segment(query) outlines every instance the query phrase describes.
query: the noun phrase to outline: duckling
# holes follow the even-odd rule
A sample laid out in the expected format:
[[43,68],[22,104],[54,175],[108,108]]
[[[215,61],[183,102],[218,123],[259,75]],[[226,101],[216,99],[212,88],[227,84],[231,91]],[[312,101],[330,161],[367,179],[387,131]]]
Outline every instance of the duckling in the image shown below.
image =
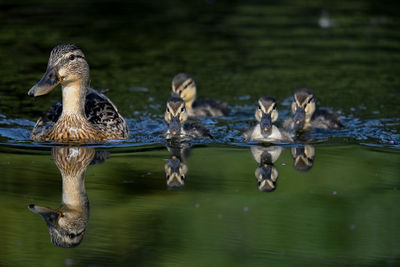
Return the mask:
[[180,143],[180,144],[172,146],[167,145],[167,148],[170,153],[170,158],[166,160],[164,167],[166,177],[166,181],[168,188],[173,189],[178,189],[182,188],[185,184],[186,175],[188,171],[188,167],[185,163],[186,158],[189,156],[191,148],[190,144],[186,143]]
[[276,184],[278,177],[278,170],[275,168],[274,163],[279,157],[283,149],[281,146],[271,146],[267,147],[259,146],[252,146],[251,151],[254,158],[258,164],[258,166],[255,171],[255,176],[258,182],[258,187],[259,191],[266,192],[273,192],[276,188]]
[[270,143],[289,142],[293,141],[290,134],[280,129],[273,124],[278,118],[278,112],[277,108],[276,101],[273,97],[265,96],[258,99],[258,107],[255,112],[255,118],[259,123],[255,126],[246,131],[243,135],[244,141],[248,141],[252,140],[257,141]]
[[61,83],[62,87],[62,104],[57,104],[44,113],[38,120],[31,133],[31,140],[38,142],[77,143],[87,143],[103,141],[111,139],[126,139],[129,135],[128,127],[125,120],[119,113],[115,105],[104,95],[89,87],[90,78],[89,67],[84,54],[80,48],[72,44],[63,44],[55,47],[51,52],[46,72],[40,81],[29,90],[28,96],[40,96],[48,93]]
[[291,152],[294,162],[294,168],[299,171],[305,172],[310,170],[312,168],[314,161],[315,154],[315,150],[313,146],[311,145],[300,145],[302,146],[293,147],[291,148]]
[[164,118],[169,125],[167,130],[164,135],[166,139],[179,138],[183,140],[190,138],[212,138],[210,131],[206,127],[195,121],[187,121],[188,116],[187,113],[184,100],[175,94],[168,100]]
[[67,248],[75,247],[80,244],[83,238],[89,218],[89,201],[86,193],[84,181],[85,172],[87,167],[91,162],[95,155],[95,149],[86,147],[53,147],[52,152],[52,157],[61,173],[62,179],[62,203],[58,210],[32,204],[28,206],[31,211],[39,215],[43,218],[47,225],[52,243],[57,246]]
[[329,110],[316,109],[315,97],[311,89],[303,88],[298,90],[294,93],[294,97],[291,108],[294,117],[284,122],[284,127],[299,132],[303,131],[307,131],[313,128],[326,129],[337,129],[343,126],[340,120],[339,115]]
[[187,112],[189,117],[201,117],[222,116],[227,115],[229,112],[228,104],[224,102],[216,100],[206,99],[196,99],[196,85],[194,80],[192,76],[188,74],[184,73],[179,73],[173,78],[172,83],[172,93],[178,94],[185,102]]

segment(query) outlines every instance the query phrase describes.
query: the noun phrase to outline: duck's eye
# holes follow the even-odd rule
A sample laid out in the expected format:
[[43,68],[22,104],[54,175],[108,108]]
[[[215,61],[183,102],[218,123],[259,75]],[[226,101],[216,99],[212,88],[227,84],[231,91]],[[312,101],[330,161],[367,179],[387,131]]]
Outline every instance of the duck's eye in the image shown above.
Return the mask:
[[170,113],[170,109],[167,107],[166,111],[169,113]]
[[70,239],[73,239],[76,235],[72,233],[71,233],[68,235]]
[[71,54],[69,57],[69,61],[70,59],[71,61],[75,59],[75,55]]
[[308,104],[312,102],[313,98],[312,96],[308,101]]
[[181,112],[184,112],[185,111],[185,107],[181,107]]

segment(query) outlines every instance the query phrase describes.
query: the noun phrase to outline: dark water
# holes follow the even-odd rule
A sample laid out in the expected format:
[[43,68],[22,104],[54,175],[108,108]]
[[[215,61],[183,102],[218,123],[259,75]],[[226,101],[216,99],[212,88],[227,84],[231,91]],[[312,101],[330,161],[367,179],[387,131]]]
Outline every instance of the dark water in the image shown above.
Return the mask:
[[[400,232],[398,228],[400,196],[400,75],[400,16],[397,1],[360,1],[332,2],[315,0],[303,3],[292,1],[194,1],[145,1],[109,3],[88,1],[84,2],[0,3],[0,166],[2,174],[0,180],[0,236],[0,266],[38,266],[134,264],[141,265],[313,265],[400,265]],[[130,140],[81,148],[64,149],[47,144],[32,143],[29,139],[30,132],[40,114],[62,97],[58,88],[46,96],[34,99],[27,96],[27,91],[38,81],[45,70],[50,49],[58,44],[72,42],[82,46],[91,68],[91,87],[98,89],[110,89],[107,93],[127,120],[131,131]],[[254,120],[255,101],[262,95],[272,95],[278,100],[281,121],[289,116],[291,96],[294,89],[306,86],[314,90],[319,106],[339,111],[345,127],[340,130],[311,132],[302,142],[273,147],[241,143],[241,134]],[[218,98],[230,103],[233,113],[228,117],[201,119],[215,137],[213,141],[194,140],[191,147],[176,151],[166,149],[162,135],[165,127],[163,115],[172,77],[182,71],[193,73],[198,87],[198,97]],[[82,189],[79,218],[86,217],[82,242],[72,249],[58,248],[52,244],[45,222],[26,207],[31,204],[56,208],[60,206],[63,192],[67,200],[70,186]],[[272,175],[277,181],[258,181],[255,176],[261,172]],[[165,176],[174,168],[180,175]],[[90,209],[85,209],[88,198]]]

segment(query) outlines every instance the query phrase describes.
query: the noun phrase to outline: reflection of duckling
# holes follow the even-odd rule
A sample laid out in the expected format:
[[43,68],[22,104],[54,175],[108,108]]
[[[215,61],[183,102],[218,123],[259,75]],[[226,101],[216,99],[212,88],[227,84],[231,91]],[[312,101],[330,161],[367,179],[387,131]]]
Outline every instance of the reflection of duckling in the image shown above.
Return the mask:
[[294,99],[291,108],[294,115],[293,119],[285,120],[284,126],[285,128],[292,129],[296,131],[304,131],[312,129],[310,128],[331,129],[336,129],[342,127],[342,124],[339,118],[339,115],[329,110],[316,109],[316,107],[314,95],[310,89],[304,88],[297,90],[294,94]]
[[105,96],[89,87],[90,78],[89,71],[89,66],[81,49],[74,45],[69,44],[56,46],[51,52],[46,72],[43,77],[27,94],[31,96],[40,96],[48,93],[60,83],[62,84],[63,101],[62,105],[58,104],[47,111],[38,120],[31,134],[31,139],[35,141],[46,141],[62,143],[87,143],[100,141],[104,141],[110,139],[126,139],[129,135],[128,127],[122,116],[118,113],[117,109],[111,101]]
[[182,98],[174,94],[167,102],[167,107],[165,113],[165,119],[169,126],[165,134],[165,139],[178,138],[184,138],[188,137],[197,138],[212,138],[209,130],[199,123],[195,121],[187,121],[187,114],[185,106],[185,103]]
[[189,117],[194,117],[223,116],[229,114],[229,109],[227,103],[215,100],[205,99],[196,99],[196,85],[194,79],[189,74],[183,73],[179,73],[173,78],[172,83],[172,89],[173,93],[177,93],[185,102],[186,107]]
[[190,144],[186,142],[176,144],[176,143],[171,144],[167,144],[167,148],[170,153],[170,158],[166,162],[164,166],[165,173],[167,186],[172,189],[178,189],[183,187],[185,183],[185,180],[188,169],[187,165],[185,163],[186,158],[189,156],[191,148]]
[[62,204],[58,209],[54,210],[50,208],[39,206],[33,204],[29,205],[29,209],[35,213],[40,215],[45,221],[48,228],[52,243],[58,246],[68,248],[77,246],[81,243],[89,218],[89,201],[86,192],[84,182],[84,177],[86,169],[94,157],[95,153],[95,149],[84,147],[54,147],[52,150],[52,155],[55,162],[61,173],[63,185],[62,188]]
[[258,108],[255,113],[255,118],[259,123],[255,126],[246,131],[243,135],[244,141],[248,141],[251,140],[263,142],[273,143],[289,141],[293,141],[292,140],[291,136],[286,132],[280,129],[272,124],[278,119],[278,112],[275,99],[272,97],[267,97],[263,96],[258,101]]
[[255,176],[258,182],[258,189],[263,192],[273,192],[276,188],[276,184],[278,177],[278,170],[274,167],[274,163],[279,157],[283,149],[282,147],[278,146],[271,146],[267,147],[259,146],[252,146],[251,149],[252,155],[259,165],[255,171]]
[[310,170],[312,168],[314,160],[315,154],[315,150],[313,146],[311,145],[305,145],[303,146],[292,147],[291,149],[291,153],[294,160],[294,166],[296,170],[305,172]]

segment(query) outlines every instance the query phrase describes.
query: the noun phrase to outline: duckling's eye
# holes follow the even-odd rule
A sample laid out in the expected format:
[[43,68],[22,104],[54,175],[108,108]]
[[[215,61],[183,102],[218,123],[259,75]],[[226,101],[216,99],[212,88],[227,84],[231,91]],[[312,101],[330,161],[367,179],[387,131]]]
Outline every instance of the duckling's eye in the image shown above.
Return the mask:
[[69,61],[70,59],[71,61],[75,59],[75,55],[71,54],[69,57]]
[[70,239],[73,239],[76,235],[72,233],[71,233],[68,235]]
[[167,107],[166,111],[169,113],[170,113],[170,109]]
[[313,97],[308,100],[308,104],[311,103],[312,99],[313,100]]
[[258,109],[261,110],[262,109],[260,105],[258,105]]
[[276,109],[276,104],[274,104],[272,108],[273,110]]
[[181,112],[184,112],[185,108],[186,107],[181,107]]

